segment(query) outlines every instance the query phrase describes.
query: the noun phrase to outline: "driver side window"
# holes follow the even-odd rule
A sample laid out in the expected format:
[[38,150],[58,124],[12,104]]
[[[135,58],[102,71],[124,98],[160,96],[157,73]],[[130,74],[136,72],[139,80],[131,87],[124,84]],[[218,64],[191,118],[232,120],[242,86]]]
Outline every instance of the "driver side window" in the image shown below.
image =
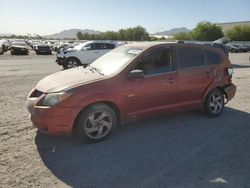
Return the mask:
[[162,48],[154,50],[145,56],[143,58],[139,64],[137,65],[135,69],[143,70],[144,71],[144,75],[150,75],[166,73],[171,71],[171,52],[170,48]]
[[101,47],[100,46],[100,45],[96,43],[91,43],[93,44],[89,44],[84,47],[85,49],[90,50],[96,50]]

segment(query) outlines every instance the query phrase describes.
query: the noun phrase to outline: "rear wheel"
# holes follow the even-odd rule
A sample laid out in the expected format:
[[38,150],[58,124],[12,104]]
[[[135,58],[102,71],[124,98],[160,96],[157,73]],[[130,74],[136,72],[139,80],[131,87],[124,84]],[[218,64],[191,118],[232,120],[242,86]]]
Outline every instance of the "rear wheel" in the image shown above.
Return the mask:
[[74,58],[68,58],[65,62],[63,66],[65,70],[66,69],[73,68],[80,66],[80,61],[78,59]]
[[85,140],[95,142],[99,142],[105,139],[109,136],[113,134],[115,132],[117,125],[117,116],[114,110],[110,107],[104,104],[94,104],[79,114],[79,115],[76,121],[75,128],[76,134],[81,140]]
[[219,89],[213,89],[208,95],[205,101],[204,108],[208,115],[212,117],[215,117],[220,115],[223,110],[224,106],[224,96],[223,92]]

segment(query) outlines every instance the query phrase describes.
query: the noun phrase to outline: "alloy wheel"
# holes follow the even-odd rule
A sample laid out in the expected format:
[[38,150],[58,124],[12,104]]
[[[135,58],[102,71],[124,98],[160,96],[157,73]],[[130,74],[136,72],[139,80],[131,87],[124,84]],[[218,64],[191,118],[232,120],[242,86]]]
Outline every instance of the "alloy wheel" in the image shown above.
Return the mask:
[[222,97],[221,93],[217,93],[218,92],[214,93],[214,94],[210,96],[209,105],[209,106],[211,110],[214,114],[218,114],[222,111],[224,103],[223,99],[223,95]]
[[99,139],[104,137],[111,131],[112,127],[112,118],[110,113],[104,111],[102,112],[95,112],[89,115],[87,119],[84,124],[84,128],[86,135],[90,138],[95,139]]
[[78,63],[74,60],[69,60],[68,63],[68,68],[73,68],[78,67]]

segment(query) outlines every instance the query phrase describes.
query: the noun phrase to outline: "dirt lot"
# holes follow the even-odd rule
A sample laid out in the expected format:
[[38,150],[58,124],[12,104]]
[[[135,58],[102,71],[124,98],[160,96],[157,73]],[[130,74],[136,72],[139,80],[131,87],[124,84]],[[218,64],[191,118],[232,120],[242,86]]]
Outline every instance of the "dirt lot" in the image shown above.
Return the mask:
[[125,125],[118,131],[117,135],[101,143],[93,144],[81,143],[72,138],[64,137],[53,137],[41,134],[31,125],[26,108],[26,98],[29,92],[42,77],[62,69],[54,63],[55,55],[38,56],[33,53],[28,56],[12,56],[8,54],[0,55],[0,169],[0,187],[103,187],[176,187],[180,188],[209,187],[250,187],[250,68],[249,53],[239,54],[231,54],[230,58],[235,68],[234,83],[238,86],[236,97],[229,103],[220,117],[212,119],[199,112],[187,112],[143,122]]

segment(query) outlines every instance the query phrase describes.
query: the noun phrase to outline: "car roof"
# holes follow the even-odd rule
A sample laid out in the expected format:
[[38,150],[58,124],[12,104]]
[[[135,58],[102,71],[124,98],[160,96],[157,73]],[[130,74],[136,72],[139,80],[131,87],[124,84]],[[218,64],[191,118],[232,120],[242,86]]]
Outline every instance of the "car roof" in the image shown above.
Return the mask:
[[133,43],[125,44],[126,47],[134,48],[138,48],[143,50],[151,47],[160,45],[169,44],[175,44],[175,42],[137,42]]
[[143,50],[145,50],[152,47],[168,45],[179,47],[193,47],[202,49],[206,49],[213,50],[213,51],[218,50],[220,51],[220,48],[215,47],[203,44],[187,43],[170,42],[136,42],[134,43],[126,44],[127,47],[133,48],[137,48]]
[[85,43],[91,44],[94,43],[103,43],[116,44],[116,42],[110,41],[103,41],[98,40],[94,41],[86,41]]

